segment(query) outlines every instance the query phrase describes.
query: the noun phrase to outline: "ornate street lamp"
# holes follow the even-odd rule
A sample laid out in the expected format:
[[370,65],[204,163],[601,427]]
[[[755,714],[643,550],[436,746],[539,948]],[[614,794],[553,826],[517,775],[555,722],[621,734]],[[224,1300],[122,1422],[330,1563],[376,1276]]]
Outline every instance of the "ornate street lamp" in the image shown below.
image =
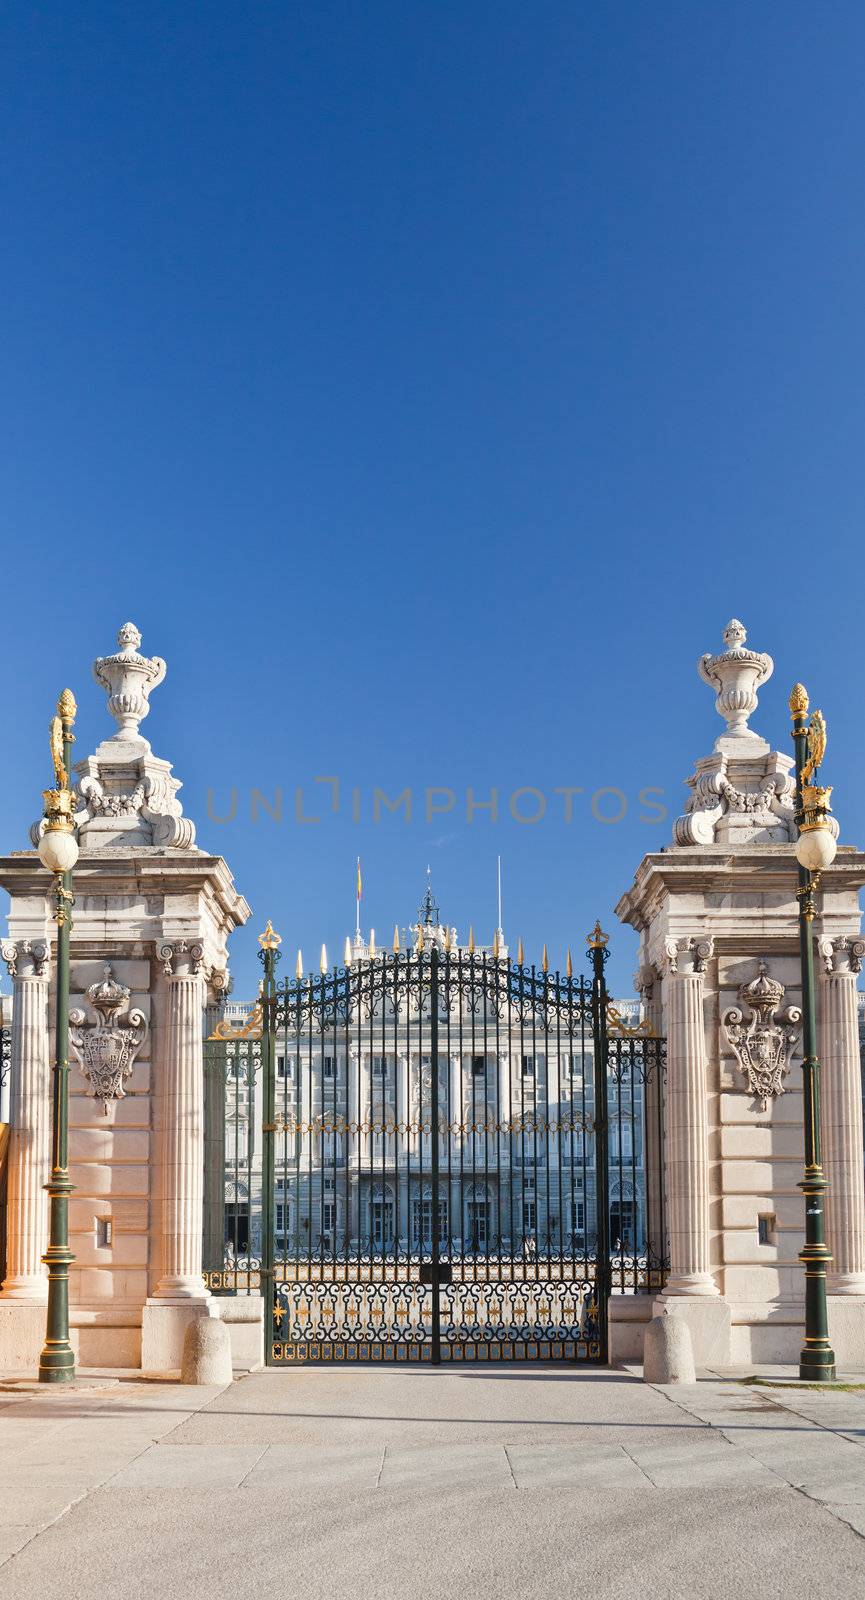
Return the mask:
[[44,791],[45,823],[38,847],[39,860],[54,876],[55,916],[57,931],[56,1019],[52,1120],[52,1174],[46,1188],[50,1197],[49,1245],[43,1259],[48,1269],[48,1297],[45,1344],[39,1361],[39,1381],[49,1383],[69,1383],[75,1379],[74,1355],[69,1340],[69,1266],[73,1258],[68,1241],[68,1199],[72,1188],[68,1174],[68,1117],[69,961],[72,896],[72,871],[79,854],[73,823],[73,798],[70,784],[71,752],[76,705],[71,690],[65,689],[58,700],[57,713],[50,723],[51,746],[56,788]]
[[825,1239],[824,1200],[827,1185],[822,1166],[820,1115],[820,1065],[817,1050],[813,939],[814,895],[821,871],[830,865],[836,855],[836,842],[830,819],[831,788],[817,786],[814,779],[826,749],[826,725],[818,709],[808,721],[809,698],[803,685],[795,684],[789,700],[796,757],[796,819],[800,833],[795,848],[799,867],[798,893],[803,1021],[803,1079],[805,1146],[805,1176],[800,1186],[805,1196],[805,1244],[800,1256],[805,1268],[805,1343],[800,1355],[799,1376],[802,1380],[831,1381],[835,1376],[835,1355],[829,1343],[826,1292],[826,1265],[832,1258]]

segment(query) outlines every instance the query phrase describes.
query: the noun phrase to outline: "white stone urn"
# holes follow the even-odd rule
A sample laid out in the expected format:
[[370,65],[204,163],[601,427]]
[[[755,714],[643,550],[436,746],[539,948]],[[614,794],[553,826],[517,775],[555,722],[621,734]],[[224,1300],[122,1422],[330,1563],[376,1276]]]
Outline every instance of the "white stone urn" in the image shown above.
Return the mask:
[[728,624],[723,633],[726,650],[718,655],[703,654],[697,666],[702,679],[717,691],[716,708],[727,724],[726,738],[749,741],[758,740],[760,736],[748,726],[748,720],[758,704],[757,688],[770,678],[775,665],[769,655],[744,648],[747,636],[743,624],[734,618]]
[[160,657],[147,658],[137,653],[143,636],[133,623],[128,622],[119,629],[117,641],[120,648],[117,654],[95,660],[93,671],[95,680],[109,692],[108,708],[119,725],[113,739],[127,740],[139,737],[139,724],[149,712],[149,694],[165,678],[166,664]]

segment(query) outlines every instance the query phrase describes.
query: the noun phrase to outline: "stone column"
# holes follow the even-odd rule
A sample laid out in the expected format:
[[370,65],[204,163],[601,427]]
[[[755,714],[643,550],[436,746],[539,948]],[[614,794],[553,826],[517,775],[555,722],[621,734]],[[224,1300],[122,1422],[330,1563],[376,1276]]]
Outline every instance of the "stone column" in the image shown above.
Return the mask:
[[826,1211],[827,1240],[833,1259],[826,1276],[829,1295],[865,1296],[865,1185],[863,1181],[863,1122],[856,980],[865,952],[865,941],[843,937],[820,939],[819,952],[824,966],[819,985],[818,1015],[820,1024],[821,1098],[824,1173],[827,1180]]
[[202,1278],[204,1118],[203,1027],[206,987],[201,969],[203,946],[182,941],[159,946],[158,954],[164,965],[165,981],[162,991],[166,1004],[159,1079],[161,1186],[160,1218],[162,1275],[142,1311],[141,1369],[151,1373],[176,1371],[181,1366],[185,1331],[191,1320],[200,1315],[219,1314]]
[[703,1011],[704,970],[713,949],[712,940],[668,939],[665,946],[667,961],[667,1038],[668,1064],[665,1166],[667,1178],[668,1228],[670,1251],[670,1271],[665,1292],[667,1296],[717,1296],[719,1291],[710,1272],[709,1257],[707,1071]]
[[44,1303],[47,1299],[47,1276],[41,1259],[48,1243],[48,1204],[44,1186],[50,1174],[51,1140],[51,1051],[48,1018],[48,947],[45,941],[4,941],[1,951],[12,978],[14,991],[10,1066],[10,1137],[8,1163],[6,1274],[1,1293],[3,1300]]
[[202,946],[162,946],[159,953],[165,965],[168,1010],[161,1096],[162,1100],[162,1275],[152,1298],[173,1301],[207,1299],[202,1276],[203,1163],[204,1150],[203,1017],[207,991],[201,971]]

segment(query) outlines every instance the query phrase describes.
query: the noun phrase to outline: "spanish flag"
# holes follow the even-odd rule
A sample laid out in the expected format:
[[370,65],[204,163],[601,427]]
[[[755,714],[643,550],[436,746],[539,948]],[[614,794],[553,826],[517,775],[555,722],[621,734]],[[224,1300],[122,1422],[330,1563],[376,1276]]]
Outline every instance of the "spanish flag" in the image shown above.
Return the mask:
[[357,902],[360,903],[362,896],[362,882],[360,857],[357,857]]

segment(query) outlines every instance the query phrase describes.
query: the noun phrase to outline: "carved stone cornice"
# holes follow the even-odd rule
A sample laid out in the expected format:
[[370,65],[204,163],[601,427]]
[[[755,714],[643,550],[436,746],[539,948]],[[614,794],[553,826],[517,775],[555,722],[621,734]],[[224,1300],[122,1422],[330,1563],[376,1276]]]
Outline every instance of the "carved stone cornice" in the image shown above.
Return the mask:
[[863,958],[865,954],[865,939],[842,936],[837,938],[823,937],[818,940],[818,949],[826,974],[834,974],[855,976],[862,970]]
[[47,970],[49,951],[47,943],[43,940],[25,940],[5,940],[0,943],[0,952],[12,979],[39,978],[48,978]]
[[[738,988],[739,1007],[728,1008],[722,1019],[726,1035],[745,1077],[747,1090],[765,1111],[768,1099],[780,1096],[785,1090],[783,1079],[789,1071],[791,1050],[798,1036],[802,1013],[799,1008],[791,1006],[779,1014],[779,1008],[786,992],[783,984],[769,976],[766,961],[760,960],[756,978]],[[746,1012],[751,1013],[746,1022]]]

